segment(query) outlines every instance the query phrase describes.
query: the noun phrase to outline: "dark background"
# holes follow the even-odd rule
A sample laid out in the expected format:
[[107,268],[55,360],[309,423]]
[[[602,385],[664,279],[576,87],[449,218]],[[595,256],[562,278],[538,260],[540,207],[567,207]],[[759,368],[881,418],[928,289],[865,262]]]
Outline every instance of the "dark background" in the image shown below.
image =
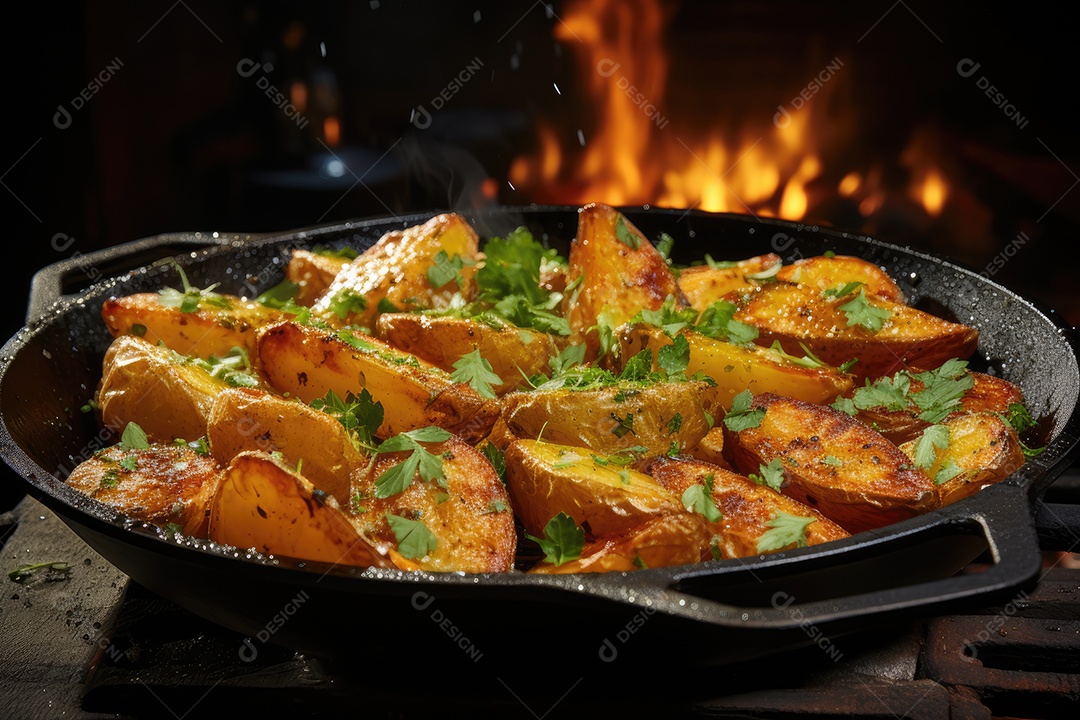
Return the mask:
[[[580,83],[577,49],[552,37],[567,3],[553,3],[554,18],[537,2],[341,2],[310,4],[162,0],[158,2],[61,3],[11,9],[5,24],[7,120],[0,162],[0,200],[16,271],[4,330],[8,336],[21,325],[31,274],[49,263],[154,234],[188,230],[274,231],[362,216],[537,200],[505,183],[512,160],[533,148],[538,120],[550,121],[567,133],[595,128],[591,99]],[[669,83],[664,113],[676,128],[698,127],[734,114],[767,126],[777,105],[788,102],[832,56],[844,58],[845,142],[825,175],[880,164],[898,188],[905,180],[898,160],[916,128],[930,128],[955,189],[939,218],[929,218],[898,202],[869,218],[835,198],[811,208],[808,219],[939,252],[981,270],[1021,232],[1028,238],[994,277],[1080,323],[1080,302],[1074,294],[1080,190],[1073,190],[1080,157],[1074,124],[1076,59],[1067,11],[1046,1],[1014,4],[903,2],[826,3],[668,2]],[[474,57],[484,65],[423,131],[409,123],[412,108],[426,104]],[[298,128],[255,84],[263,75],[281,89],[301,80],[309,89],[306,128]],[[1020,129],[974,85],[980,74],[992,79],[1029,122]],[[318,137],[323,111],[341,117],[341,143],[330,156]],[[108,64],[122,65],[79,110],[71,102]],[[275,67],[243,78],[236,64],[245,57]],[[955,69],[962,57],[982,63],[977,75],[963,79]],[[71,123],[62,130],[53,122],[60,105],[70,110]]]

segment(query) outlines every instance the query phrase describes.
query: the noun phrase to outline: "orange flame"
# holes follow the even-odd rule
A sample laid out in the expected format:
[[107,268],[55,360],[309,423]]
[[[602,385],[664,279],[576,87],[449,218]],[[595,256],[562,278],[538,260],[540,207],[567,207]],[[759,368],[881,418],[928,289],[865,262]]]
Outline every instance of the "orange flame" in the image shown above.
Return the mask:
[[[538,130],[538,147],[534,153],[516,158],[509,169],[510,184],[540,202],[579,204],[596,201],[614,205],[646,204],[804,219],[820,201],[825,171],[822,155],[828,132],[820,109],[841,80],[823,81],[804,102],[798,102],[797,87],[788,97],[796,98],[751,125],[734,130],[730,127],[713,127],[704,133],[680,127],[665,105],[669,63],[664,37],[672,15],[659,0],[577,0],[568,5],[554,36],[579,54],[583,90],[593,99],[597,125],[591,130],[560,129],[541,121]],[[885,198],[873,171],[849,173],[839,181],[832,179],[828,185],[868,216],[881,208]],[[923,173],[918,179],[919,200],[929,215],[940,214],[948,192],[943,176]]]

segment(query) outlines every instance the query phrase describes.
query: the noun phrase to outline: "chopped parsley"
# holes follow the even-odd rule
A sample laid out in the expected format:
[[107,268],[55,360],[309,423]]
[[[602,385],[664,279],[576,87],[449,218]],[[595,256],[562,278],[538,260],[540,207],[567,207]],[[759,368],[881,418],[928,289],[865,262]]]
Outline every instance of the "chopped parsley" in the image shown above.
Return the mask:
[[737,432],[758,427],[764,418],[767,410],[763,407],[751,408],[753,397],[750,390],[744,390],[734,397],[731,408],[724,416],[723,421],[726,427],[733,432]]
[[925,470],[929,470],[935,461],[937,449],[945,449],[949,447],[950,441],[949,427],[942,425],[931,425],[924,430],[916,446],[913,459],[916,465]]
[[346,288],[341,290],[332,297],[327,306],[329,310],[335,314],[338,318],[343,320],[352,314],[361,312],[367,308],[367,301],[365,297],[351,289]]
[[683,416],[679,413],[675,413],[666,425],[668,430],[669,434],[675,434],[681,429],[683,422]]
[[150,446],[146,432],[135,422],[128,422],[123,431],[120,443],[120,447],[124,449],[135,450],[149,449]]
[[427,277],[433,289],[439,289],[455,281],[459,288],[464,288],[465,282],[462,271],[466,265],[474,265],[474,261],[464,258],[457,254],[451,257],[445,250],[440,250],[432,259],[432,263],[427,270]]
[[313,399],[310,404],[312,408],[334,416],[347,431],[357,447],[373,449],[376,434],[383,421],[384,411],[382,403],[374,401],[368,390],[364,387],[358,396],[349,391],[344,400],[332,390],[328,390],[324,397]]
[[430,426],[399,434],[385,441],[374,451],[376,455],[391,452],[410,452],[405,460],[382,473],[375,483],[375,496],[380,499],[390,497],[404,491],[412,484],[417,473],[427,482],[445,481],[443,470],[443,457],[432,453],[424,447],[424,443],[436,443],[446,441],[452,437],[451,433],[441,428]]
[[220,284],[218,282],[205,289],[200,289],[191,285],[183,269],[175,262],[171,265],[176,269],[181,279],[183,287],[183,292],[167,286],[159,291],[158,303],[164,306],[177,308],[184,313],[196,312],[202,302],[224,309],[231,309],[231,304],[228,298],[212,291]]
[[875,334],[881,330],[886,320],[892,315],[888,309],[873,305],[867,300],[864,288],[860,287],[857,296],[848,302],[838,307],[847,317],[847,323],[848,327],[859,326]]
[[695,331],[714,339],[724,340],[737,344],[744,344],[749,343],[756,339],[759,335],[757,328],[733,319],[737,309],[734,304],[725,300],[718,300],[703,311],[693,327]]
[[300,288],[299,284],[287,279],[266,290],[255,298],[255,302],[267,307],[281,310],[295,305],[295,298]]
[[493,386],[502,384],[502,379],[494,372],[491,363],[481,356],[478,347],[453,363],[454,371],[451,375],[451,380],[457,383],[467,383],[482,397],[489,399],[497,398]]
[[794,543],[797,547],[805,547],[807,543],[806,530],[808,526],[817,520],[815,517],[804,517],[778,511],[768,524],[769,529],[758,538],[757,547],[758,554],[782,549]]
[[506,465],[503,451],[491,442],[487,442],[483,447],[482,452],[491,464],[501,481],[505,484],[506,480]]
[[544,529],[544,538],[538,538],[526,533],[524,537],[537,543],[545,554],[545,560],[553,563],[557,566],[579,558],[584,546],[584,530],[575,523],[572,517],[561,511],[547,523]]
[[712,496],[714,481],[714,475],[709,473],[702,484],[695,483],[686,489],[682,495],[681,502],[688,511],[696,512],[702,515],[710,522],[717,522],[723,518],[722,512],[718,509]]
[[398,543],[397,551],[404,557],[408,559],[420,559],[437,549],[438,545],[437,538],[422,521],[405,518],[386,512],[386,519]]
[[866,283],[859,281],[850,281],[844,285],[836,288],[832,288],[822,291],[822,296],[828,298],[841,298],[853,293]]
[[638,250],[641,244],[642,239],[638,234],[631,230],[622,214],[619,214],[616,221],[615,232],[617,239],[632,250]]
[[358,251],[350,247],[345,246],[336,249],[325,245],[317,245],[310,250],[314,254],[325,257],[352,261],[359,256]]
[[781,490],[784,480],[784,472],[781,458],[777,457],[770,461],[767,465],[759,464],[759,469],[760,475],[756,474],[752,474],[748,475],[748,479],[760,485],[766,486],[778,492]]
[[952,459],[947,459],[940,468],[933,478],[935,485],[941,485],[956,477],[965,471],[955,463]]

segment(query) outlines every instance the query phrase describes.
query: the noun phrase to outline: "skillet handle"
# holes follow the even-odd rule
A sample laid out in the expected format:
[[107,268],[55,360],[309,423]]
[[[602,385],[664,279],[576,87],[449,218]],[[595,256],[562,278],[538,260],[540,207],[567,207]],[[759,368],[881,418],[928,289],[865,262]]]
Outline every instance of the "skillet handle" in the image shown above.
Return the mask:
[[[942,511],[943,519],[918,518],[910,529],[889,528],[882,532],[873,531],[825,545],[749,560],[744,564],[724,561],[664,577],[662,569],[633,572],[620,580],[625,584],[629,579],[640,601],[673,615],[705,624],[748,630],[788,631],[795,636],[813,626],[817,633],[840,633],[901,618],[926,617],[950,609],[984,607],[1008,599],[1035,580],[1043,562],[1032,518],[1031,499],[1021,486],[1000,484],[982,489],[976,496]],[[981,573],[955,573],[986,550],[995,563]],[[650,582],[650,572],[658,573]]]
[[[233,234],[211,233],[169,233],[150,237],[84,254],[78,253],[71,257],[54,263],[38,271],[32,278],[28,303],[27,324],[41,319],[58,300],[82,290],[94,283],[181,253],[213,246],[230,244],[239,238]],[[245,234],[244,239],[249,240],[255,236]]]

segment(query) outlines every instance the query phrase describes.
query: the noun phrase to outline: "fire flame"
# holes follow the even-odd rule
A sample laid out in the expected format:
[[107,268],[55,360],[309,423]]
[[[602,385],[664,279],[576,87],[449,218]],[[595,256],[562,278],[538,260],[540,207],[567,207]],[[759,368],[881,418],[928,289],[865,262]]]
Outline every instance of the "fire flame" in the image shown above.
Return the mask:
[[[884,203],[880,170],[840,173],[826,183],[826,168],[822,159],[825,118],[815,116],[838,81],[820,86],[818,96],[803,103],[785,103],[752,125],[732,131],[731,127],[712,127],[704,132],[682,128],[664,105],[670,65],[664,39],[672,14],[659,0],[578,0],[568,5],[555,30],[555,38],[568,44],[579,56],[583,89],[595,102],[596,124],[592,130],[560,129],[546,121],[539,124],[536,152],[514,159],[508,174],[513,187],[528,193],[536,202],[579,204],[596,201],[618,206],[642,204],[805,219],[826,191],[850,200],[865,216],[876,212]],[[932,217],[941,213],[948,194],[944,177],[932,168],[923,168],[916,179],[915,197]]]

